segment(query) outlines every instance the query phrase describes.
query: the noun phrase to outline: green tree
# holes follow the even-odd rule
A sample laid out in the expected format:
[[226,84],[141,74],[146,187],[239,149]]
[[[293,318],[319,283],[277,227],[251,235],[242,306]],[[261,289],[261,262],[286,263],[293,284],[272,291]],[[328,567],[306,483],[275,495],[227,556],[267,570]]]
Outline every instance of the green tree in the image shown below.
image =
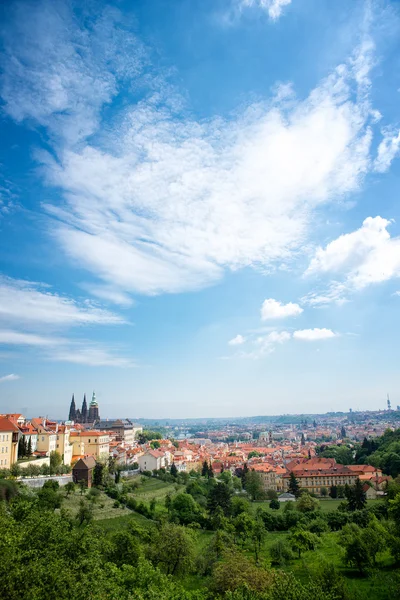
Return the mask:
[[178,475],[178,471],[176,466],[173,462],[170,468],[170,472],[173,477],[176,477]]
[[242,513],[236,517],[233,522],[234,526],[235,533],[235,537],[238,543],[243,546],[247,540],[251,537],[255,523],[253,518],[249,514],[245,513]]
[[[217,563],[213,571],[212,580],[212,591],[218,594],[224,594],[245,588],[250,591],[247,597],[251,600],[259,597],[258,594],[263,594],[270,588],[273,580],[273,575],[264,569],[257,567],[249,558],[238,552],[232,550],[225,553],[224,561]],[[251,592],[257,593],[257,595],[251,594]]]
[[337,487],[334,485],[330,487],[329,494],[332,499],[333,499],[337,498],[338,493],[337,491]]
[[31,457],[33,452],[32,447],[32,441],[31,436],[29,436],[28,445],[27,444],[26,455],[29,457]]
[[151,442],[150,445],[152,449],[159,449],[161,445],[159,441],[157,440],[155,440]]
[[108,559],[120,567],[124,565],[131,565],[135,567],[138,565],[139,560],[142,555],[142,550],[140,542],[131,530],[121,530],[123,531],[118,531],[111,536],[110,545],[108,552]]
[[194,565],[195,551],[194,536],[193,532],[181,526],[166,522],[154,536],[149,554],[152,562],[168,575],[176,575],[180,573],[189,573],[192,569]]
[[74,494],[75,490],[75,484],[72,480],[65,485],[66,496],[68,497],[70,494]]
[[328,489],[324,486],[320,488],[320,492],[321,496],[325,498],[328,494]]
[[9,502],[13,499],[18,496],[18,490],[17,486],[15,482],[11,480],[0,480],[0,500],[5,500],[3,501]]
[[279,510],[280,508],[280,504],[279,500],[275,499],[272,499],[269,504],[269,507],[274,510]]
[[256,563],[258,563],[263,541],[265,537],[266,531],[264,524],[261,518],[256,518],[253,525],[251,533],[253,544],[255,556]]
[[319,508],[319,501],[307,493],[303,493],[300,497],[296,502],[296,506],[297,510],[301,512],[306,513],[314,511]]
[[192,496],[186,493],[179,493],[173,498],[171,506],[171,519],[183,525],[187,525],[191,523],[198,522],[201,520],[201,509]]
[[26,456],[26,441],[24,436],[21,436],[18,441],[18,459],[20,459]]
[[21,475],[22,471],[20,466],[16,463],[13,463],[10,468],[10,472],[13,477],[17,477]]
[[201,475],[205,477],[208,477],[208,470],[209,472],[208,462],[205,460],[203,463],[202,468]]
[[293,472],[291,472],[289,478],[289,482],[288,491],[292,494],[297,498],[300,496],[300,485]]
[[76,517],[77,522],[78,520],[78,525],[81,526],[85,524],[87,525],[90,524],[93,519],[93,510],[92,506],[83,500],[81,500],[80,503],[78,511]]
[[165,506],[168,512],[169,513],[170,513],[172,506],[172,500],[170,492],[169,494],[168,492],[165,498]]
[[345,494],[347,501],[348,509],[351,511],[359,510],[363,509],[366,505],[366,492],[364,492],[362,483],[358,477],[354,486],[345,486]]
[[101,462],[96,462],[93,473],[93,485],[97,487],[103,485],[104,479],[104,466]]
[[258,472],[254,471],[248,471],[245,478],[245,488],[248,493],[253,501],[262,499],[264,496],[264,488],[262,478]]
[[57,482],[51,481],[46,481],[43,486],[38,492],[38,497],[40,506],[45,510],[54,510],[61,507],[63,499],[59,491],[59,487]]
[[340,535],[340,542],[345,551],[345,556],[344,558],[345,564],[356,567],[361,574],[364,574],[368,567],[372,566],[373,561],[366,537],[362,535],[361,528],[354,524],[349,524],[344,527]]
[[58,468],[62,463],[62,458],[59,452],[53,450],[50,454],[50,474],[56,473]]
[[213,468],[211,462],[209,464],[207,476],[209,477],[207,478],[212,478],[214,477],[214,473]]
[[289,545],[285,540],[279,539],[270,546],[269,551],[271,557],[271,561],[273,565],[285,566],[288,562],[294,558],[293,553]]
[[229,516],[231,511],[231,506],[232,490],[226,483],[221,482],[216,485],[212,487],[209,493],[207,504],[207,507],[211,515],[212,515],[219,506],[222,509],[225,516]]
[[295,529],[290,535],[289,539],[291,546],[294,551],[298,552],[298,557],[301,558],[301,553],[308,550],[314,550],[314,549],[318,543],[318,537],[314,534],[309,531],[302,529]]

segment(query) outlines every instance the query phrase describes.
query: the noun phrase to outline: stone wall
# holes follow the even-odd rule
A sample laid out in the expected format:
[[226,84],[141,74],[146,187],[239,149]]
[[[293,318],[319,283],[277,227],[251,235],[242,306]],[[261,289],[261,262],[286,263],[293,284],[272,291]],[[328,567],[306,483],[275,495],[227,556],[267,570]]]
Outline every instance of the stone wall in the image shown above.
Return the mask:
[[49,466],[50,464],[50,457],[45,457],[37,459],[26,461],[18,462],[19,466],[24,469],[30,465],[34,465],[39,467],[45,464]]
[[39,488],[43,487],[43,486],[46,481],[57,481],[60,486],[64,486],[69,482],[73,481],[71,473],[67,475],[57,476],[40,476],[32,478],[33,477],[25,478],[19,478],[20,482],[30,487],[35,488]]

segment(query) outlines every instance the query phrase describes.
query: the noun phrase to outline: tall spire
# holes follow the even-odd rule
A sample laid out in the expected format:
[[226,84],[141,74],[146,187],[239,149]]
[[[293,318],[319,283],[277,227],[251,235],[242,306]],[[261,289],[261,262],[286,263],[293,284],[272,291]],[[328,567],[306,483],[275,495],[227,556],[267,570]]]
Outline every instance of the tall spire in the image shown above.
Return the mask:
[[84,395],[81,412],[82,423],[86,423],[87,422],[88,412],[86,398],[86,394],[84,394]]
[[99,420],[100,420],[99,413],[98,403],[97,402],[95,392],[93,391],[92,399],[89,406],[88,417],[88,422],[93,423]]
[[75,421],[76,419],[76,407],[74,398],[74,394],[73,393],[70,406],[69,415],[69,420],[71,421]]

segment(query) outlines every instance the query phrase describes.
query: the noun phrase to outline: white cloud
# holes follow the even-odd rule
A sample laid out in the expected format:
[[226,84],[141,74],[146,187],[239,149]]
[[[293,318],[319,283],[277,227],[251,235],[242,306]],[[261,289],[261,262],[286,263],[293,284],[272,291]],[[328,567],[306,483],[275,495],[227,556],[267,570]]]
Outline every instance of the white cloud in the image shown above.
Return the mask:
[[0,330],[0,344],[12,345],[35,346],[55,346],[63,342],[67,343],[67,341],[60,338],[48,337],[31,333],[9,330]]
[[[97,127],[102,106],[111,101],[118,91],[117,79],[133,78],[140,73],[145,57],[143,46],[127,29],[127,16],[122,20],[118,10],[108,7],[97,9],[96,14],[90,15],[91,23],[86,27],[80,25],[67,2],[56,0],[40,0],[27,3],[22,2],[14,3],[9,12],[12,16],[12,26],[4,27],[2,33],[4,49],[2,61],[3,72],[0,80],[4,109],[17,123],[28,118],[50,129],[51,133],[61,137],[70,144],[93,134]],[[89,22],[89,6],[85,14]],[[17,38],[21,43],[15,44]]]
[[[49,129],[55,152],[39,155],[45,180],[63,193],[63,201],[44,207],[55,219],[51,221],[50,232],[71,260],[100,279],[92,290],[102,297],[127,305],[129,293],[153,294],[197,289],[218,281],[226,269],[235,270],[250,266],[264,271],[287,263],[293,252],[303,249],[315,209],[358,189],[365,173],[371,169],[370,145],[375,117],[367,96],[373,44],[367,39],[347,63],[339,66],[303,100],[276,97],[253,103],[228,118],[219,117],[198,121],[189,118],[183,99],[158,72],[138,76],[148,56],[139,42],[125,31],[118,11],[106,9],[89,29],[79,25],[66,5],[55,2],[40,2],[29,13],[29,19],[18,4],[14,26],[7,27],[1,92],[6,112],[17,121],[27,119]],[[102,128],[100,108],[129,87],[146,83],[149,91],[138,104],[124,107],[122,113]],[[288,0],[245,0],[267,10],[271,18],[278,18]]]
[[20,379],[20,376],[15,374],[8,374],[10,375],[1,376],[0,379],[0,383],[11,381],[14,381]]
[[[59,219],[52,224],[52,234],[70,258],[100,278],[99,295],[127,300],[126,294],[137,292],[149,294],[197,289],[220,279],[225,270],[251,266],[264,269],[286,261],[292,252],[305,244],[314,207],[356,190],[369,165],[371,111],[367,98],[353,95],[365,82],[369,69],[371,48],[365,46],[345,65],[341,65],[302,101],[293,98],[290,104],[274,100],[252,104],[228,119],[219,117],[200,122],[176,116],[176,108],[184,100],[158,76],[148,78],[151,93],[137,105],[127,108],[113,129],[103,128],[96,145],[83,140],[99,129],[100,108],[125,86],[126,71],[121,65],[128,61],[129,85],[134,85],[146,54],[136,39],[125,39],[117,12],[99,16],[90,30],[78,26],[64,4],[43,2],[29,12],[29,20],[17,9],[17,27],[9,27],[5,39],[6,57],[1,89],[6,111],[16,120],[30,119],[48,128],[63,143],[55,143],[57,160],[41,156],[47,181],[64,191],[64,204],[46,208]],[[285,2],[260,0],[258,4],[266,9],[273,18],[278,17]]]
[[270,298],[265,300],[264,301],[261,310],[261,316],[262,320],[280,319],[292,316],[297,316],[303,312],[303,310],[298,304],[290,302],[291,303],[284,304],[274,299]]
[[125,322],[120,316],[94,306],[88,301],[79,303],[69,298],[52,293],[44,285],[0,276],[0,322],[4,321],[8,324],[12,322],[18,324],[46,324],[54,326],[66,326],[98,324],[120,324]]
[[384,131],[384,136],[378,147],[378,151],[377,156],[374,162],[374,167],[375,171],[383,173],[389,169],[394,158],[400,154],[400,131],[395,133],[390,130],[386,131]]
[[241,7],[249,7],[256,6],[266,11],[272,20],[277,20],[281,16],[283,8],[291,3],[291,0],[240,0]]
[[324,248],[318,248],[305,274],[310,275],[322,273],[345,273],[345,282],[337,285],[342,286],[342,290],[360,290],[371,284],[386,281],[392,278],[400,276],[400,237],[391,238],[387,229],[390,224],[389,220],[379,216],[366,218],[358,230],[343,235],[331,242]]
[[67,362],[92,366],[130,367],[135,366],[135,362],[129,357],[122,356],[112,348],[105,348],[101,345],[87,340],[73,339],[50,336],[46,336],[11,330],[0,330],[0,345],[30,346],[41,349],[43,359],[60,362]]
[[294,339],[302,340],[307,341],[317,341],[325,339],[330,339],[335,337],[339,334],[334,333],[332,330],[324,328],[315,328],[313,329],[307,329],[294,331],[293,336]]
[[238,334],[232,339],[228,342],[229,345],[233,345],[234,346],[243,344],[245,342],[245,338],[242,335]]
[[[246,342],[246,349],[241,349],[232,356],[230,358],[236,357],[248,359],[257,360],[269,355],[274,352],[276,347],[285,343],[291,338],[291,334],[286,331],[276,331],[274,330],[265,335],[255,337],[251,336],[245,339],[243,337],[243,342],[238,343],[238,345],[242,345],[242,343]],[[222,357],[226,359],[230,357]]]

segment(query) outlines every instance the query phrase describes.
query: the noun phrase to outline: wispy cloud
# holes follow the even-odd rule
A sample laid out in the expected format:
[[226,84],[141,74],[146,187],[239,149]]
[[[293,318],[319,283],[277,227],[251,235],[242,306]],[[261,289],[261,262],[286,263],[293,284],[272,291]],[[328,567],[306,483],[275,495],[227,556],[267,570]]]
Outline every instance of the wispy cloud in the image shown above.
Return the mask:
[[400,153],[400,131],[395,132],[389,129],[383,132],[383,138],[378,147],[378,153],[374,163],[374,169],[378,172],[382,173],[388,171],[392,162]]
[[[196,121],[187,117],[183,98],[157,73],[149,73],[147,93],[141,102],[126,108],[114,121],[114,128],[89,139],[100,128],[101,108],[126,86],[129,73],[129,86],[144,83],[140,73],[147,54],[138,41],[127,34],[117,11],[86,19],[89,25],[78,24],[63,2],[41,2],[25,15],[22,4],[6,33],[6,57],[1,89],[6,112],[17,121],[26,119],[48,128],[54,138],[55,153],[39,155],[48,184],[56,186],[64,193],[64,205],[46,205],[47,213],[58,218],[51,223],[50,232],[69,258],[98,277],[97,295],[126,303],[129,293],[153,294],[197,289],[218,281],[226,269],[234,270],[249,266],[266,270],[287,262],[292,253],[302,247],[308,235],[314,209],[358,189],[364,176],[371,168],[370,145],[374,121],[367,93],[372,46],[364,43],[347,63],[339,66],[302,101],[293,96],[289,104],[277,96],[249,105],[231,117]],[[275,19],[280,15],[285,2],[260,0],[256,3]]]
[[[109,311],[100,308],[87,301],[78,302],[67,297],[52,293],[47,285],[1,277],[0,282],[0,328],[0,345],[30,348],[35,348],[35,353],[39,352],[41,357],[47,360],[86,364],[90,366],[134,366],[134,361],[128,357],[122,348],[105,347],[90,340],[67,336],[65,332],[76,326],[105,325],[119,325],[125,322],[123,318]],[[62,335],[54,334],[62,330]]]
[[43,284],[13,279],[0,276],[0,322],[17,323],[46,324],[56,326],[70,326],[97,324],[112,325],[125,323],[123,318],[111,312],[95,306],[87,300],[80,303],[67,297],[50,292],[48,287]]
[[15,374],[7,374],[9,375],[1,376],[0,379],[0,383],[8,382],[10,381],[14,381],[20,379],[20,376]]
[[291,0],[234,0],[239,3],[239,5],[242,9],[252,7],[256,7],[268,12],[269,18],[275,21],[282,15],[283,8],[291,4]]
[[[2,33],[4,49],[2,61],[3,72],[0,81],[5,112],[18,122],[27,119],[49,128],[51,133],[69,143],[77,142],[96,131],[102,106],[111,101],[118,91],[118,80],[130,79],[140,74],[145,58],[143,46],[127,28],[129,24],[116,8],[107,6],[92,12],[86,7],[81,23],[73,13],[69,2],[58,0],[39,0],[11,3],[6,12],[13,26],[3,27]],[[15,44],[17,38],[21,43]]]
[[296,316],[300,315],[303,311],[303,310],[298,304],[290,302],[291,303],[284,304],[281,302],[271,298],[264,300],[261,310],[261,317],[263,321],[270,320],[288,318],[286,317]]
[[52,361],[73,363],[91,366],[130,367],[136,366],[135,361],[131,358],[122,354],[121,349],[116,349],[109,346],[107,348],[100,344],[93,343],[89,340],[64,338],[63,337],[47,336],[11,330],[0,330],[0,345],[33,347],[40,350],[42,358]]
[[235,346],[243,344],[245,342],[245,338],[242,335],[238,334],[232,339],[227,343],[230,345]]

